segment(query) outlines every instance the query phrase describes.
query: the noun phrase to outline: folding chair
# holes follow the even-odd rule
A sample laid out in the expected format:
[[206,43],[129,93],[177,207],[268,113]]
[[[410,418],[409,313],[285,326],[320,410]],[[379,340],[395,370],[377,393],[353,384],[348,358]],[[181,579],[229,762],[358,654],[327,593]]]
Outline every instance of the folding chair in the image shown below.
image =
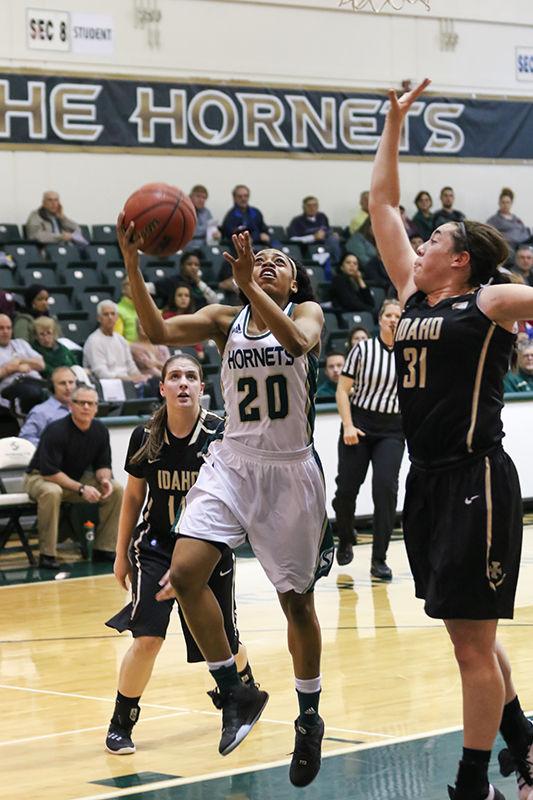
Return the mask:
[[35,451],[35,446],[30,442],[24,439],[12,436],[0,440],[0,519],[7,520],[0,530],[0,553],[4,550],[9,539],[13,532],[17,534],[29,562],[33,567],[35,560],[26,533],[22,527],[20,520],[23,516],[35,516],[37,505],[23,489],[25,471]]

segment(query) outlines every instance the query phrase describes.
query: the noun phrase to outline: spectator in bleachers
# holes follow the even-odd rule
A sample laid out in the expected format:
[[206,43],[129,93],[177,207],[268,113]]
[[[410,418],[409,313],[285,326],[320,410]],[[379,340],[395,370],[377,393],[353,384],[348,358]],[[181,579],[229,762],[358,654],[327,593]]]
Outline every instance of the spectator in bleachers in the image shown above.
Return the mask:
[[369,190],[361,191],[359,202],[360,207],[350,222],[349,229],[350,234],[353,234],[357,232],[367,220],[369,216],[368,206],[369,202]]
[[348,340],[348,350],[351,350],[356,344],[369,338],[369,333],[365,327],[361,325],[356,325],[349,331]]
[[56,559],[56,552],[60,507],[62,502],[75,503],[81,502],[99,504],[99,516],[93,553],[93,561],[114,562],[119,515],[123,491],[121,485],[112,478],[110,440],[108,430],[102,422],[95,419],[98,405],[98,396],[95,390],[85,386],[79,386],[73,392],[71,398],[71,413],[63,418],[49,424],[41,436],[38,447],[29,465],[25,481],[25,488],[31,498],[37,502],[37,523],[39,538],[39,568],[57,570],[62,566]]
[[423,239],[425,241],[429,240],[434,229],[435,229],[434,216],[431,211],[432,203],[431,195],[426,191],[422,190],[417,193],[414,201],[417,208],[417,212],[412,219],[415,229]]
[[533,342],[525,341],[518,345],[517,350],[517,366],[516,371],[509,371],[504,379],[504,392],[524,392],[533,393]]
[[375,240],[373,234],[370,217],[367,218],[358,231],[352,234],[345,244],[346,251],[352,253],[357,257],[360,266],[363,270],[367,263],[378,254],[375,245]]
[[424,243],[423,239],[419,234],[415,233],[414,235],[409,238],[410,243],[414,251],[417,252],[419,247]]
[[25,306],[21,311],[15,314],[13,325],[13,334],[15,338],[26,340],[33,345],[35,338],[35,334],[34,321],[39,317],[46,317],[53,318],[49,310],[49,296],[47,288],[43,285],[37,284],[32,284],[24,290]]
[[466,217],[461,211],[453,208],[455,200],[455,196],[453,188],[449,186],[445,186],[440,191],[441,208],[435,212],[434,219],[434,224],[435,228],[448,222],[462,222]]
[[[144,393],[142,389],[148,379],[140,373],[133,360],[129,345],[124,337],[114,331],[114,327],[118,317],[117,307],[115,303],[107,298],[98,303],[96,310],[99,327],[88,338],[83,349],[83,366],[88,369],[99,379],[118,379],[134,383],[140,395]],[[145,396],[157,396],[149,393]]]
[[161,376],[163,366],[170,356],[170,351],[166,345],[157,345],[152,343],[148,338],[141,324],[139,322],[138,331],[138,341],[131,344],[130,349],[133,359],[140,373],[148,379],[154,377],[159,380]]
[[523,282],[529,286],[533,286],[533,248],[529,245],[520,245],[517,249],[514,260],[514,265],[512,269],[512,272],[522,278]]
[[187,245],[186,250],[197,249],[207,244],[214,244],[221,239],[221,234],[218,228],[217,223],[209,209],[205,205],[208,198],[208,192],[205,186],[198,184],[191,189],[190,198],[195,208],[197,217],[197,225],[191,242]]
[[345,359],[345,355],[339,351],[331,351],[326,356],[324,370],[324,374],[318,385],[317,389],[316,398],[317,402],[335,402],[336,393],[338,381],[344,365]]
[[64,242],[68,242],[80,246],[85,246],[89,243],[82,234],[79,225],[64,214],[58,193],[53,191],[48,191],[43,194],[41,207],[30,213],[26,225],[26,235],[28,239],[42,245]]
[[290,240],[304,244],[322,244],[329,253],[333,264],[339,264],[341,253],[339,237],[330,227],[328,217],[319,210],[319,200],[314,196],[307,196],[302,200],[303,213],[293,218],[287,229],[287,234]]
[[499,202],[499,207],[497,212],[487,220],[487,223],[496,228],[504,237],[510,246],[515,249],[521,244],[533,242],[531,228],[527,227],[511,210],[514,199],[514,193],[509,187],[505,187],[500,191]]
[[45,401],[34,406],[28,414],[20,431],[19,436],[31,442],[37,447],[42,434],[47,425],[54,421],[62,418],[70,413],[72,394],[76,386],[76,376],[69,367],[60,366],[55,368],[50,376],[54,394]]
[[43,357],[45,368],[40,372],[44,378],[50,378],[54,370],[58,367],[70,367],[78,364],[78,360],[74,351],[69,349],[57,340],[59,332],[57,322],[51,317],[44,316],[36,318],[34,323],[35,333],[35,340],[33,344],[34,349]]
[[360,269],[357,257],[350,253],[346,253],[340,264],[338,272],[333,277],[330,288],[330,297],[334,308],[343,311],[367,311],[371,313],[375,311],[373,298]]
[[[33,349],[25,339],[12,338],[13,329],[11,319],[6,315],[0,314],[0,406],[9,410],[11,400],[17,400],[21,411],[25,414],[37,403],[43,399],[43,382],[39,373],[44,369],[44,362],[42,356]],[[4,397],[4,393],[10,396]]]
[[115,327],[115,332],[123,336],[129,343],[138,341],[138,316],[132,299],[129,278],[126,276],[123,280],[121,286],[122,290],[122,294],[117,305],[118,318]]
[[176,287],[168,302],[167,307],[163,309],[162,314],[163,318],[165,319],[180,315],[195,313],[196,307],[190,286],[185,283],[179,283]]
[[221,226],[221,231],[223,239],[230,241],[233,234],[249,231],[254,245],[258,245],[262,244],[267,245],[271,243],[271,239],[268,232],[268,228],[259,209],[249,205],[250,191],[248,187],[244,185],[236,185],[232,193],[234,203],[233,207],[227,212]]
[[13,319],[16,313],[16,304],[14,296],[11,292],[6,292],[0,289],[0,314],[4,314]]
[[148,291],[166,305],[173,296],[177,285],[185,284],[189,286],[197,310],[209,304],[218,302],[217,293],[202,280],[201,263],[198,253],[195,251],[184,253],[181,258],[179,272],[147,284]]

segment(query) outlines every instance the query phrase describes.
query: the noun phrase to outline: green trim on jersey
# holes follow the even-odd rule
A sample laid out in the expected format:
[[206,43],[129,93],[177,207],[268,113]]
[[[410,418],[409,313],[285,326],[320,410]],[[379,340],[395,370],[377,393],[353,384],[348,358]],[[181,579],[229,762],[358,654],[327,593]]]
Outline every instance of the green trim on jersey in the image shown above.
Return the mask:
[[307,420],[307,430],[308,444],[313,443],[314,430],[316,413],[315,406],[315,399],[317,388],[319,361],[317,356],[310,351],[307,355],[307,377],[306,381],[307,397],[305,412]]
[[[245,314],[242,331],[245,338],[251,340],[258,340],[266,337],[271,335],[271,329],[267,330],[265,333],[257,335],[250,335],[247,333],[247,329],[250,317],[251,305],[246,306]],[[284,313],[287,313],[287,316],[291,316],[293,311],[294,303],[289,302],[287,306],[283,309]],[[228,336],[229,339],[229,333]]]

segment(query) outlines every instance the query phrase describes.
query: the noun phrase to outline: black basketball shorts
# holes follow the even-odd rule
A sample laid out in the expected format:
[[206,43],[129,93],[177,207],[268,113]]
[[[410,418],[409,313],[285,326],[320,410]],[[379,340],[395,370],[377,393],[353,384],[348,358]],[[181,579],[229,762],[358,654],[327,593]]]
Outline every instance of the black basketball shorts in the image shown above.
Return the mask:
[[[188,662],[197,662],[205,660],[190,631],[178,605],[174,599],[166,601],[156,601],[155,596],[161,589],[159,581],[170,567],[174,544],[173,540],[160,542],[146,527],[141,525],[135,531],[130,548],[129,555],[132,566],[132,601],[117,614],[107,621],[106,625],[119,631],[130,630],[134,638],[148,636],[165,638],[173,606],[176,603],[186,646]],[[225,547],[209,581],[210,586],[222,610],[227,637],[233,654],[237,653],[239,645],[239,634],[237,629],[234,590],[235,568],[235,558],[230,548]]]
[[425,471],[412,466],[407,479],[403,519],[404,536],[408,556],[415,583],[416,596],[425,600],[425,610],[429,617],[444,619],[464,619],[481,620],[513,617],[515,592],[518,578],[522,539],[522,506],[519,480],[514,464],[501,447],[489,455],[449,469]]

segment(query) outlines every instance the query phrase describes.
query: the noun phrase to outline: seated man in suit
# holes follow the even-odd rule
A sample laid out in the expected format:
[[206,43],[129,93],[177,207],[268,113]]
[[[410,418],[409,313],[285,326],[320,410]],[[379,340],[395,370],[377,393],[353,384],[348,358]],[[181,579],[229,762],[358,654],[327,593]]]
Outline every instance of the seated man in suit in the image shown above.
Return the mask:
[[49,424],[42,435],[37,449],[29,465],[25,482],[25,490],[37,503],[37,519],[40,552],[39,565],[43,569],[59,570],[61,566],[56,557],[56,549],[61,502],[85,502],[98,504],[100,521],[97,527],[93,560],[114,562],[119,515],[123,491],[122,486],[112,479],[110,441],[108,429],[95,417],[98,405],[98,396],[95,390],[87,386],[79,386],[72,393],[70,414]]

